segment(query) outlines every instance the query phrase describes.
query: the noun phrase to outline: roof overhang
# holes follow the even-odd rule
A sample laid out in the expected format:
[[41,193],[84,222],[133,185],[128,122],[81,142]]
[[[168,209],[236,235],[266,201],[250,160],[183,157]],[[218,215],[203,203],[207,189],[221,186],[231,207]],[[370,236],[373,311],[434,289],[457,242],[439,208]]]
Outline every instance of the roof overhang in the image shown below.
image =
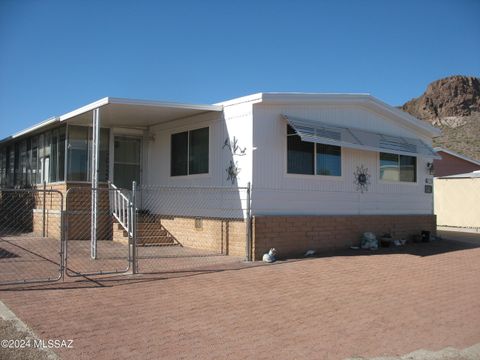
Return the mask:
[[60,116],[50,118],[35,125],[12,135],[0,141],[2,143],[11,141],[26,135],[31,135],[39,131],[42,131],[62,122],[71,124],[90,125],[92,122],[92,113],[94,109],[100,108],[101,126],[112,127],[145,128],[158,124],[210,112],[221,112],[224,106],[218,105],[191,104],[167,102],[106,97],[79,108]]
[[0,139],[0,144],[12,140],[19,138],[25,135],[34,133],[38,130],[47,128],[59,122],[60,121],[58,117],[52,117],[32,126],[14,134],[5,138],[1,140]]
[[302,140],[302,141],[340,146],[362,150],[391,153],[403,155],[426,157],[427,158],[439,158],[433,149],[421,140],[402,136],[392,135],[368,131],[360,129],[339,126],[318,121],[295,118],[287,115],[283,115],[284,118]]
[[74,124],[90,124],[92,120],[92,110],[100,108],[100,117],[102,126],[115,127],[146,128],[158,124],[210,112],[221,112],[224,107],[217,105],[207,105],[178,103],[114,98],[107,97],[70,112],[59,117],[60,122],[68,122]]

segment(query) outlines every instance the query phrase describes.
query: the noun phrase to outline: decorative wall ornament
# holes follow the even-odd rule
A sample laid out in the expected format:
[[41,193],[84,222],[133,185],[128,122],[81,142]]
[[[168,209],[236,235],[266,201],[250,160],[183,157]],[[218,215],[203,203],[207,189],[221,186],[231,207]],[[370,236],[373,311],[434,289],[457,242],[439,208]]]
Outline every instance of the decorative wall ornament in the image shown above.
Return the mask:
[[368,187],[370,184],[370,175],[368,172],[368,168],[364,167],[362,163],[361,167],[357,166],[356,170],[354,173],[354,183],[356,186],[356,191],[360,191],[363,195],[364,191],[368,191]]
[[228,176],[227,177],[227,181],[231,181],[232,185],[235,184],[236,179],[237,181],[238,174],[239,174],[241,170],[238,166],[238,162],[233,162],[235,161],[231,160],[230,161],[229,167],[226,170]]
[[238,139],[234,136],[232,141],[231,142],[229,137],[226,138],[223,147],[222,145],[222,149],[228,148],[231,152],[233,156],[234,155],[242,156],[246,155],[246,147],[242,148],[238,145]]
[[[226,148],[229,150],[232,156],[245,156],[247,147],[241,148],[238,144],[239,140],[234,136],[232,142],[229,137],[226,138],[222,147],[222,150]],[[226,167],[227,177],[227,181],[231,181],[232,185],[236,182],[238,175],[241,170],[238,166],[238,161],[230,160],[227,169]]]

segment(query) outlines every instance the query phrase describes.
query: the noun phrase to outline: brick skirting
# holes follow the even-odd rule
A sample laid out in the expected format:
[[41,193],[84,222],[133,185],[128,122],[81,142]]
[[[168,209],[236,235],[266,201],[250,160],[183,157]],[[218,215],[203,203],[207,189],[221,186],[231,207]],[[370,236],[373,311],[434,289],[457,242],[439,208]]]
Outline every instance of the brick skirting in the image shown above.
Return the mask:
[[161,224],[184,246],[211,251],[221,254],[236,256],[245,256],[246,240],[246,223],[242,220],[215,219],[207,218],[200,219],[185,217],[176,217],[166,218],[161,216]]
[[423,230],[427,230],[434,234],[436,230],[436,215],[344,215],[342,216],[254,216],[253,225],[252,253],[255,260],[261,260],[262,256],[271,248],[276,248],[280,257],[301,257],[307,250],[312,249],[320,253],[347,248],[353,245],[359,245],[362,233],[369,231],[379,236],[389,232],[392,237],[398,239],[402,238],[408,240],[412,235],[419,234]]

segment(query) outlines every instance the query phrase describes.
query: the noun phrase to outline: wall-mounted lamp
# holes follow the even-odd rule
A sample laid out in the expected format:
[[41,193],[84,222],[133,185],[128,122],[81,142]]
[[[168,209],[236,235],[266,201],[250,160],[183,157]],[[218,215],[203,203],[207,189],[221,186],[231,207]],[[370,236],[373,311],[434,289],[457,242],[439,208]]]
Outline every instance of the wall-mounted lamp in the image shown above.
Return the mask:
[[427,162],[426,167],[429,174],[432,175],[434,174],[434,166],[433,162]]

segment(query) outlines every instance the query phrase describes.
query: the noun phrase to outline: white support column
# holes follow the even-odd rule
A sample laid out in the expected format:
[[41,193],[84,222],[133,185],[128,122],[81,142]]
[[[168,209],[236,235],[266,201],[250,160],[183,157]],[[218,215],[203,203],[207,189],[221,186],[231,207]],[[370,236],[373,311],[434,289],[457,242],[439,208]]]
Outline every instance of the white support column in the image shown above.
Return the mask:
[[91,259],[97,259],[97,238],[98,216],[98,183],[99,161],[100,130],[100,108],[93,109],[92,126],[92,131],[93,137],[92,141],[91,182],[92,186],[91,201]]

